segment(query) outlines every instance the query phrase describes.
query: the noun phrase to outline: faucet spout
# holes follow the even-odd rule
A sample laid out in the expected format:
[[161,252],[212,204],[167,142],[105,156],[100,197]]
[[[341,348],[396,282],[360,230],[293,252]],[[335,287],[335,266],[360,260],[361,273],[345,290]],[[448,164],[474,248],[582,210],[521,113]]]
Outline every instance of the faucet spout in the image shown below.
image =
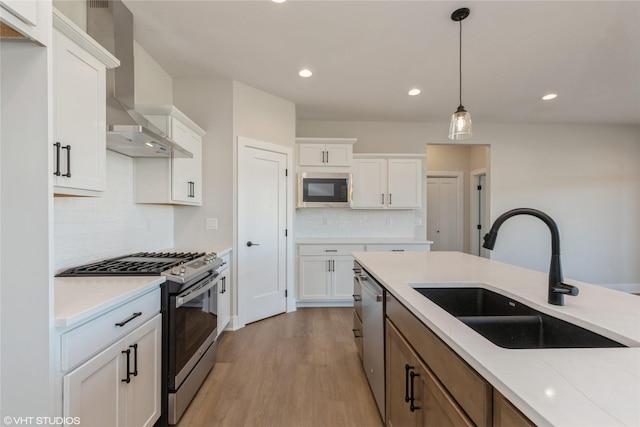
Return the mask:
[[563,276],[560,255],[560,234],[556,223],[550,216],[538,210],[529,208],[519,208],[505,212],[496,219],[490,230],[483,238],[484,242],[483,247],[492,251],[495,245],[499,229],[506,220],[517,215],[529,215],[541,219],[548,227],[551,233],[551,240],[552,248],[548,285],[548,303],[556,305],[564,305],[564,296],[565,294],[574,296],[578,294],[578,288],[574,286],[563,283]]

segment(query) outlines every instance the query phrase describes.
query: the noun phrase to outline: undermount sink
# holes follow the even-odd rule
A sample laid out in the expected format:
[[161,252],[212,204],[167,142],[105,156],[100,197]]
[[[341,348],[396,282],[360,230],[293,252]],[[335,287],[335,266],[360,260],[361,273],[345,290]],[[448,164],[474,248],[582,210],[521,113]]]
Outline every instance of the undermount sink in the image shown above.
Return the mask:
[[510,349],[563,348],[606,348],[626,346],[617,342],[581,327],[543,313],[495,292],[482,288],[416,288],[414,289],[497,346]]

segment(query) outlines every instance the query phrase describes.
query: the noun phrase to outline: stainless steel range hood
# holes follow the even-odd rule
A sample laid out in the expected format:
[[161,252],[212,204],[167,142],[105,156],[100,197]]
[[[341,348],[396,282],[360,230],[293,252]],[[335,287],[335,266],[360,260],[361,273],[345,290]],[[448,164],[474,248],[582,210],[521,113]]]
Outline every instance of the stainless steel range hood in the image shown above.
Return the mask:
[[132,157],[171,157],[192,158],[193,154],[179,145],[135,110],[135,92],[133,42],[133,15],[120,0],[87,0],[87,33],[120,60],[121,65],[113,70],[107,70],[107,98],[106,109],[107,131],[107,149]]

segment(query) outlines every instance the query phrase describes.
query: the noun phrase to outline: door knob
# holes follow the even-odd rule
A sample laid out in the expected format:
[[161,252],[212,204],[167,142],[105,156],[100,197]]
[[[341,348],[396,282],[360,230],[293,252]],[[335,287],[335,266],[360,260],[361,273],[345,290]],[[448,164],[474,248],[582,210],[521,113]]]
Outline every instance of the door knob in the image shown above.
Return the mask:
[[251,241],[249,241],[245,244],[249,247],[254,246],[258,246],[260,245],[256,243],[252,243]]

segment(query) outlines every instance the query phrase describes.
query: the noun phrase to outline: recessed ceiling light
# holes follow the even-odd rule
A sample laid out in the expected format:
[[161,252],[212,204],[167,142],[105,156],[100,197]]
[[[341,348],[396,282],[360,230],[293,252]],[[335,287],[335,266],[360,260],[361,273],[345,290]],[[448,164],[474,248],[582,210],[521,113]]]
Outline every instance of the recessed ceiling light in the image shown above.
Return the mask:
[[408,95],[413,96],[419,95],[421,92],[421,90],[417,88],[412,88],[414,89],[409,90]]
[[307,69],[303,69],[299,71],[299,76],[304,77],[309,77],[313,74],[311,70]]
[[283,3],[287,0],[271,0],[275,3]]
[[554,93],[550,93],[545,95],[542,97],[542,100],[551,100],[556,98],[557,96],[558,95]]

